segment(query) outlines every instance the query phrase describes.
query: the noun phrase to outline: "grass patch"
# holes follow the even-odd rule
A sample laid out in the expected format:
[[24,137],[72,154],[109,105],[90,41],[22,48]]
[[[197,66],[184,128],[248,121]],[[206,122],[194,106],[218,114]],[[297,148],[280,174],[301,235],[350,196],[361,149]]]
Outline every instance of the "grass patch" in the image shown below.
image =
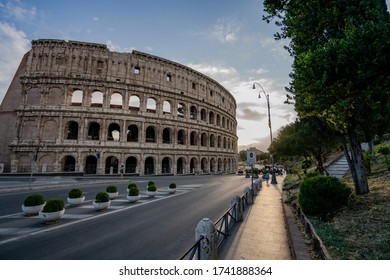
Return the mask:
[[354,260],[390,260],[390,170],[379,160],[372,165],[372,173],[368,177],[369,193],[362,196],[358,196],[354,194],[354,188],[351,175],[346,176],[341,180],[352,188],[353,194],[350,199],[348,206],[340,209],[330,221],[322,221],[313,217],[309,217],[318,234],[324,243],[333,259]]

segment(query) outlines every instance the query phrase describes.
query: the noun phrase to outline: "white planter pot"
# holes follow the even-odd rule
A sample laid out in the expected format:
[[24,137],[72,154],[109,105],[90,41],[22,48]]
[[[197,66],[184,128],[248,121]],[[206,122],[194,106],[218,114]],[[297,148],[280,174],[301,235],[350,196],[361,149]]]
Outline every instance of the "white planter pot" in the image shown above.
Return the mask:
[[54,212],[46,212],[40,211],[39,214],[39,218],[45,222],[54,222],[62,218],[64,214],[65,210],[64,208],[63,210]]
[[140,195],[134,196],[127,195],[127,198],[130,203],[133,203],[139,200],[141,196]]
[[67,202],[73,206],[75,206],[79,205],[83,203],[85,199],[85,196],[78,198],[71,198],[67,197]]
[[111,199],[112,199],[118,196],[119,194],[119,192],[113,193],[109,193],[108,191],[108,194],[110,198]]
[[42,211],[46,203],[43,204],[34,206],[25,206],[23,203],[22,207],[22,211],[27,215],[36,215],[41,211]]
[[93,203],[94,208],[98,210],[103,210],[109,207],[111,202],[112,201],[105,202],[101,202],[99,203],[94,200]]
[[175,193],[176,192],[176,188],[168,188],[168,192],[171,193]]
[[154,197],[156,195],[157,191],[146,191],[146,195],[150,197]]

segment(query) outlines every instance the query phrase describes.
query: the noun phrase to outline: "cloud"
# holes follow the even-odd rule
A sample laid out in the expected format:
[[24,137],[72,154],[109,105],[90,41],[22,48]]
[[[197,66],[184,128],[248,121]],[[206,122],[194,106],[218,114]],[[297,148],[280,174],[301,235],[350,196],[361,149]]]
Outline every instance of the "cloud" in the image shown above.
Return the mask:
[[249,108],[240,108],[238,113],[237,114],[237,118],[243,120],[258,121],[263,119],[267,117],[267,113],[261,113],[257,110],[253,110]]
[[10,1],[5,4],[1,4],[2,12],[6,18],[9,18],[13,20],[24,21],[29,21],[35,19],[36,15],[37,15],[37,11],[35,7],[27,8],[24,7],[23,4],[18,1]]
[[14,75],[23,55],[30,49],[30,41],[25,34],[25,33],[6,23],[0,22],[0,54],[1,52],[0,61],[0,100],[2,100],[4,95],[10,84],[11,80]]
[[96,16],[95,16],[91,19],[94,21],[99,21],[99,18]]
[[217,23],[214,25],[211,33],[211,37],[217,40],[221,43],[232,43],[238,40],[238,34],[241,28],[241,24],[237,21],[233,19],[228,19],[224,18],[222,19],[218,19]]
[[106,44],[109,49],[110,50],[116,52],[130,52],[135,49],[134,47],[128,48],[124,48],[118,45],[115,45],[111,40],[107,40],[106,43]]

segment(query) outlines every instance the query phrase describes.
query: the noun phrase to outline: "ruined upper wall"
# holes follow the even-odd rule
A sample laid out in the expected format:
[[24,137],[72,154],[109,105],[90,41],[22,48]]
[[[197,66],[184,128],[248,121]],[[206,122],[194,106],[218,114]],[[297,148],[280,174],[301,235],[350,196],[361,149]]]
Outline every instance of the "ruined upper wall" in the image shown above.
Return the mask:
[[163,58],[137,51],[130,53],[111,52],[106,45],[92,43],[73,41],[40,39],[32,41],[32,49],[29,56],[25,77],[29,78],[40,77],[61,77],[91,80],[98,80],[104,82],[149,86],[159,90],[173,92],[180,94],[189,94],[199,100],[209,102],[226,110],[235,112],[236,104],[234,97],[222,86],[216,81],[201,73],[181,64]]

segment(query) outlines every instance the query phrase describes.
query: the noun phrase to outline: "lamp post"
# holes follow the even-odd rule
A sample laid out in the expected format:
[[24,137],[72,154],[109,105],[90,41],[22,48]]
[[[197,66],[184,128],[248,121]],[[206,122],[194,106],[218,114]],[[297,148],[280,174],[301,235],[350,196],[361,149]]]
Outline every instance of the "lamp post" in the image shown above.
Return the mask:
[[[255,82],[254,81],[252,89],[256,89],[256,85],[258,85],[261,89],[261,90],[258,97],[261,98],[261,93],[263,93],[265,95],[267,103],[268,111],[268,124],[270,132],[270,137],[271,145],[273,141],[272,132],[271,119],[270,108],[269,95],[259,83]],[[271,184],[277,184],[276,176],[275,175],[274,160],[272,154],[271,157],[272,166],[271,173]]]

